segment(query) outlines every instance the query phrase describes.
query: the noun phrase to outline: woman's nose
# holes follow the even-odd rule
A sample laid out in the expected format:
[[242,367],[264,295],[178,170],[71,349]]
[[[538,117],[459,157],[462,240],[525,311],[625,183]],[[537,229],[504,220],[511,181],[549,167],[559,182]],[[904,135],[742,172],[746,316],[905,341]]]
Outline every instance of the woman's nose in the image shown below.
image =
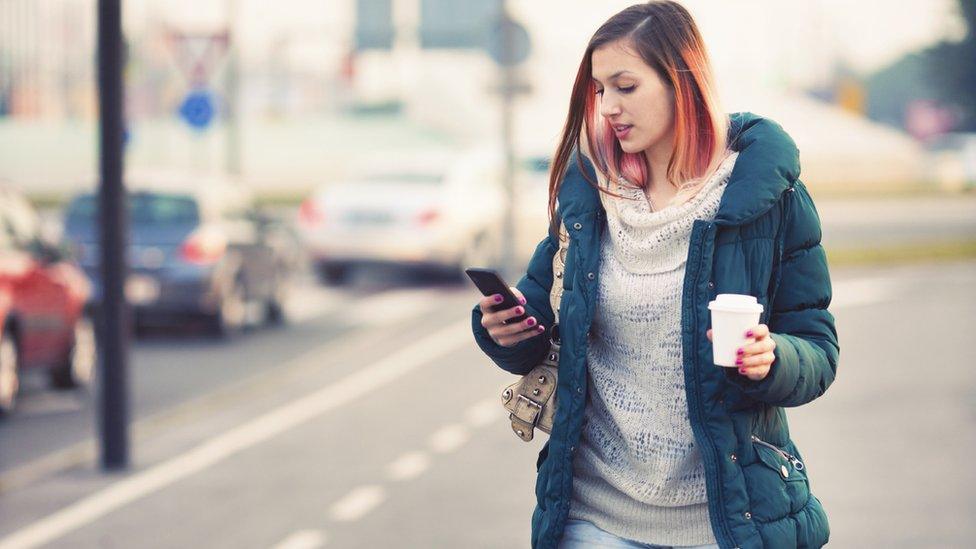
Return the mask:
[[608,118],[618,115],[620,111],[619,103],[609,98],[605,94],[601,101],[600,110],[601,115]]

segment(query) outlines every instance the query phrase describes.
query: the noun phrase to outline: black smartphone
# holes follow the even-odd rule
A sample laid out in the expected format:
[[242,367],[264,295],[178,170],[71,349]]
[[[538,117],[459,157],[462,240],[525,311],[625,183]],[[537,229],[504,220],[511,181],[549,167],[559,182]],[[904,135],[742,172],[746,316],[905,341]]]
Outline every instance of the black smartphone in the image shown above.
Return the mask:
[[[492,269],[480,268],[472,268],[465,269],[465,272],[483,295],[488,296],[500,293],[503,297],[503,301],[499,304],[492,307],[492,311],[495,312],[512,308],[521,304],[518,299],[498,272]],[[507,320],[506,323],[514,323],[519,322],[528,317],[527,312]]]

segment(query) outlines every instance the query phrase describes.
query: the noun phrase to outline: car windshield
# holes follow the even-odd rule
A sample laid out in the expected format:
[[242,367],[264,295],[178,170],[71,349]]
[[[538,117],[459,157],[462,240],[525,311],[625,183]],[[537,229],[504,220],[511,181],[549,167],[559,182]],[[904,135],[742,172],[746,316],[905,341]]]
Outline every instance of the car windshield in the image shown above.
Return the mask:
[[[140,225],[145,224],[191,224],[199,222],[199,211],[196,201],[190,196],[173,194],[135,193],[128,196],[129,223]],[[85,195],[74,200],[68,208],[67,219],[67,224],[85,224],[93,222],[97,214],[97,197],[93,195]]]

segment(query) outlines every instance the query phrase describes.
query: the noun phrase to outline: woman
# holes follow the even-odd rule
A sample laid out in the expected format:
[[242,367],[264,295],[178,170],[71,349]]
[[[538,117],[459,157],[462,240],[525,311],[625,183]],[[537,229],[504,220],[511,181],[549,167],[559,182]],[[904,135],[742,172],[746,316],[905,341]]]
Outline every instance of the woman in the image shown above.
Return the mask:
[[[829,529],[821,503],[810,494],[806,467],[789,435],[784,408],[804,404],[822,395],[834,379],[839,352],[833,318],[828,311],[830,284],[817,212],[799,176],[798,150],[779,125],[747,113],[724,116],[719,108],[708,58],[697,27],[684,7],[669,1],[653,1],[623,10],[598,29],[586,49],[572,92],[569,115],[550,173],[550,235],[540,243],[516,291],[523,306],[492,313],[493,295],[483,299],[473,311],[473,330],[479,346],[504,370],[524,376],[547,352],[546,328],[555,320],[548,297],[553,282],[564,285],[559,317],[562,340],[554,428],[538,459],[537,506],[532,518],[532,547],[820,547],[828,541]],[[748,331],[735,369],[713,365],[708,302],[720,293],[750,294],[765,307],[759,324]],[[564,272],[552,273],[560,221],[570,234]],[[514,325],[503,321],[525,311],[530,318]]]

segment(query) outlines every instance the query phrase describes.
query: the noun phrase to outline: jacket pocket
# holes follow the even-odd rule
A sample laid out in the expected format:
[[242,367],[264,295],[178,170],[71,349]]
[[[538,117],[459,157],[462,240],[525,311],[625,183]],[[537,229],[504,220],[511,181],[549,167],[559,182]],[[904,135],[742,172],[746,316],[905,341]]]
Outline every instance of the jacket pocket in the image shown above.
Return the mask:
[[[769,493],[764,494],[762,498],[773,503],[769,516],[761,517],[768,520],[780,518],[784,515],[798,513],[807,503],[810,496],[806,466],[796,453],[784,448],[767,442],[755,435],[751,435],[751,440],[755,449],[759,463],[768,471],[763,477],[767,480],[764,484]],[[769,472],[773,473],[779,479],[779,483],[773,483]],[[775,500],[781,500],[782,504],[775,504]]]
[[779,447],[764,441],[755,435],[751,435],[751,439],[756,448],[759,459],[767,466],[781,474],[784,479],[788,481],[795,480],[802,480],[806,477],[804,472],[805,466],[799,458]]

